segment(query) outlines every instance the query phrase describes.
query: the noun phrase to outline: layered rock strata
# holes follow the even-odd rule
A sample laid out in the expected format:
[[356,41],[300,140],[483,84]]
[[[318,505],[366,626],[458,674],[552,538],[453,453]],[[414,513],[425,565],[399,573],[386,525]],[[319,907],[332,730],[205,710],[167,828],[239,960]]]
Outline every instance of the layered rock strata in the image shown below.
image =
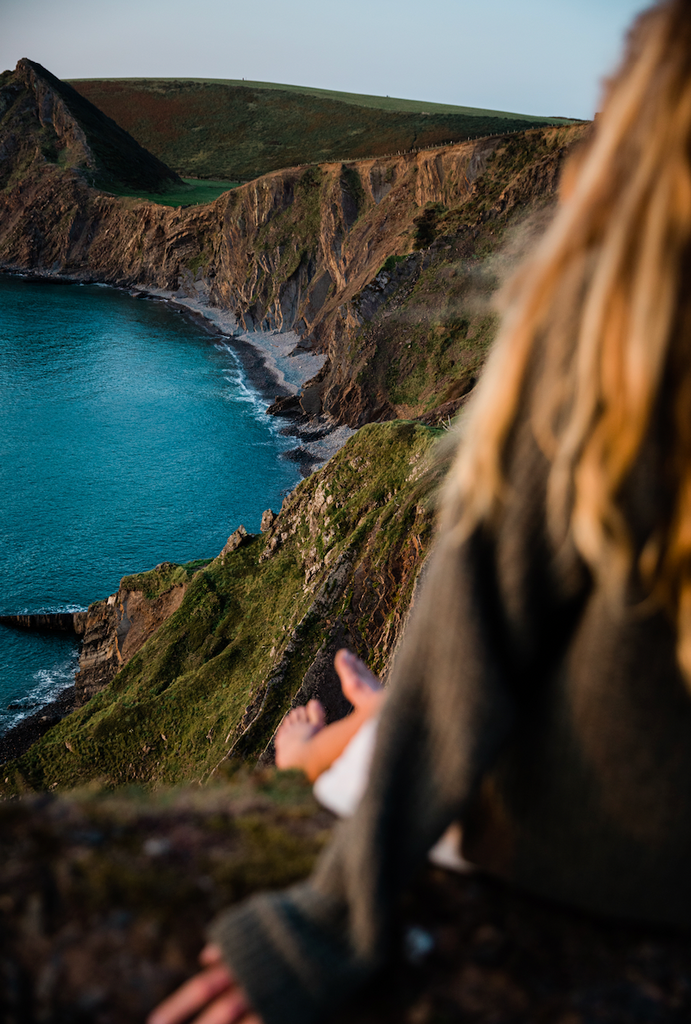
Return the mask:
[[[79,666],[75,681],[78,703],[83,703],[109,683],[167,618],[179,608],[187,587],[187,580],[172,585],[151,599],[142,590],[130,589],[122,584],[116,593],[89,606],[85,619]],[[156,569],[177,568],[170,563],[164,563]]]

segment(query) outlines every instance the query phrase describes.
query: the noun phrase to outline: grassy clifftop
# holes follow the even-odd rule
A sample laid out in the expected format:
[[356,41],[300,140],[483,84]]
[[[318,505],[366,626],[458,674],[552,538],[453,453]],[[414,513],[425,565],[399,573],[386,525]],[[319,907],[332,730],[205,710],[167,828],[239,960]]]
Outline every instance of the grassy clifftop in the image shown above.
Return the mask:
[[183,175],[245,181],[278,169],[299,164],[377,156],[551,124],[570,124],[569,119],[536,117],[506,112],[343,93],[258,82],[188,79],[97,79],[72,81],[74,88],[130,132],[141,144]]
[[[106,786],[135,782],[151,784],[209,777],[220,764],[236,759],[255,763],[270,747],[273,733],[289,705],[318,695],[334,718],[345,711],[331,663],[336,650],[345,644],[361,652],[378,672],[386,672],[432,532],[432,495],[440,470],[430,454],[440,432],[408,421],[366,426],[323,469],[302,482],[287,500],[268,534],[248,538],[195,573],[178,608],[104,690],[46,734],[24,757],[4,767],[1,791],[65,788],[97,779]],[[146,591],[158,583],[145,574],[141,578],[127,577],[128,586]]]

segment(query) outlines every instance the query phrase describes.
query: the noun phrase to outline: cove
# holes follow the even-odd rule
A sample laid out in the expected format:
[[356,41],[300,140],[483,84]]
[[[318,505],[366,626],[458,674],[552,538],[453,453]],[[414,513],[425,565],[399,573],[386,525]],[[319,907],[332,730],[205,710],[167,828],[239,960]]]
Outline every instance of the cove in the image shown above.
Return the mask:
[[[301,477],[294,463],[279,457],[296,443],[278,433],[281,424],[265,414],[266,404],[249,384],[233,349],[169,306],[105,287],[70,285],[0,276],[0,613],[74,610],[115,591],[122,575],[147,569],[163,561],[183,562],[216,555],[239,523],[256,533],[264,508],[276,508]],[[0,625],[0,733],[48,701],[72,681],[77,659],[76,644],[72,640],[16,632]]]

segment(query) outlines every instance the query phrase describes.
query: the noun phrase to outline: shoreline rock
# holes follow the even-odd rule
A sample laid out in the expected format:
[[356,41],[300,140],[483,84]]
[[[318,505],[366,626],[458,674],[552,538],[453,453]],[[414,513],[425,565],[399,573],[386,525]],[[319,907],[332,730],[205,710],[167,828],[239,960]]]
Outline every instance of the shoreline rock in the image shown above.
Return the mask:
[[80,637],[84,634],[86,623],[86,611],[72,612],[37,613],[0,615],[0,624],[8,627],[26,631],[56,633],[72,635]]
[[71,613],[50,613],[0,616],[0,625],[24,630],[72,634],[81,639],[79,666],[74,683],[36,711],[13,726],[0,736],[0,765],[23,754],[54,725],[105,687],[159,627],[180,605],[193,574],[173,563],[162,563],[143,577],[151,577],[151,592],[126,587],[128,577],[124,577],[117,592],[104,599],[92,603],[86,611]]

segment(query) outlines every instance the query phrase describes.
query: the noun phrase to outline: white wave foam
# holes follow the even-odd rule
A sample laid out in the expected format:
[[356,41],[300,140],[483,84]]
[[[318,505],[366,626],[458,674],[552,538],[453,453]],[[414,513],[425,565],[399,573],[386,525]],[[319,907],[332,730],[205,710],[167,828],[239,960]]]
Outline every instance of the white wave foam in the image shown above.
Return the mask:
[[0,713],[0,721],[3,731],[11,728],[55,699],[65,690],[74,684],[74,679],[79,663],[79,654],[76,650],[69,658],[50,668],[39,669],[33,676],[34,684],[24,696],[10,702]]
[[67,604],[44,606],[26,613],[27,614],[60,614],[81,612],[87,610],[87,606],[73,603],[71,604]]
[[81,612],[87,610],[87,606],[80,604],[72,603],[70,604],[48,605],[37,607],[30,607],[18,608],[14,605],[11,609],[3,610],[1,614],[15,615],[54,614],[61,614]]
[[[231,358],[233,365],[224,371],[224,379],[233,387],[233,393],[228,395],[229,400],[239,401],[250,406],[255,418],[264,426],[268,426],[273,434],[277,433],[271,417],[266,416],[267,402],[250,382],[247,377],[237,354],[228,342],[217,341],[215,347],[226,354]],[[267,425],[267,418],[271,421]]]

